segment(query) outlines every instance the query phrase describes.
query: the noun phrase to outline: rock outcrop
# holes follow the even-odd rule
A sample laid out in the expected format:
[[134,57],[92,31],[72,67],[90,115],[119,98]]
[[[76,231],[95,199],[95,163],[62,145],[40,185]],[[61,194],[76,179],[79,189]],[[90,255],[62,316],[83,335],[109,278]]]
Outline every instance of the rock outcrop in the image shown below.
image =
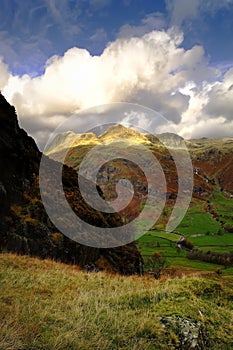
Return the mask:
[[160,319],[163,325],[165,331],[172,333],[175,335],[174,339],[176,339],[175,344],[176,342],[174,349],[181,350],[204,350],[210,348],[210,344],[208,334],[205,328],[204,324],[199,321],[192,320],[188,318],[181,317],[174,315],[168,316]]

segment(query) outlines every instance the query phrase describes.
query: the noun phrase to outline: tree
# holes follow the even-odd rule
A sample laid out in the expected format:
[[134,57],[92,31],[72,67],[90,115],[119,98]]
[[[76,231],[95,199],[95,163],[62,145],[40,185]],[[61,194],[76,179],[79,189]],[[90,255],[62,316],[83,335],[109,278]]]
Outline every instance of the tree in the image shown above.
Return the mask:
[[149,267],[150,271],[153,275],[155,279],[159,279],[161,275],[162,270],[167,266],[166,260],[164,256],[163,256],[158,252],[154,252],[152,256],[146,261],[146,265]]

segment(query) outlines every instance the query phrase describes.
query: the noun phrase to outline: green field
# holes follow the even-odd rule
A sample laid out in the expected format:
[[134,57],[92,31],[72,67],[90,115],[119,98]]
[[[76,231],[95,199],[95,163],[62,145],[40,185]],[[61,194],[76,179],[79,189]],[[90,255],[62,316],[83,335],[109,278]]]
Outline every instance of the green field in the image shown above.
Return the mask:
[[[212,214],[206,210],[207,202],[202,202],[197,200],[193,200],[184,218],[176,230],[178,232],[184,235],[188,240],[192,242],[196,249],[206,252],[233,253],[233,233],[229,233],[224,229],[224,225],[227,224],[233,225],[233,199],[228,198],[223,193],[215,191],[213,196],[208,200],[212,210],[214,210],[216,217],[214,218]],[[176,242],[179,241],[179,235],[156,230],[147,233],[137,241],[138,248],[140,250],[145,261],[152,256],[153,252],[160,252],[166,259],[167,265],[172,266],[192,268],[200,270],[214,270],[220,267],[219,265],[193,260],[186,259],[186,251],[177,249],[177,245]]]
[[233,199],[228,197],[221,192],[215,191],[212,198],[211,197],[211,202],[213,205],[216,212],[219,216],[219,219],[224,221],[226,223],[233,225]]
[[211,214],[206,212],[204,206],[205,208],[205,203],[197,203],[193,202],[195,203],[191,203],[191,207],[190,207],[180,225],[178,226],[177,231],[178,231],[184,234],[188,237],[189,236],[199,234],[205,234],[209,232],[210,233],[214,234],[218,232],[221,227],[220,222],[217,221],[212,219]]
[[[198,269],[196,270],[203,270],[212,271],[222,267],[221,265],[212,264],[196,260],[191,260],[187,259],[186,255],[186,251],[177,249],[176,243],[170,242],[166,239],[156,238],[146,234],[139,239],[137,244],[145,262],[149,258],[151,257],[154,252],[158,252],[162,254],[166,259],[167,265],[170,266]],[[214,251],[220,251],[222,250],[216,249],[211,249]],[[206,250],[210,250],[209,248]]]

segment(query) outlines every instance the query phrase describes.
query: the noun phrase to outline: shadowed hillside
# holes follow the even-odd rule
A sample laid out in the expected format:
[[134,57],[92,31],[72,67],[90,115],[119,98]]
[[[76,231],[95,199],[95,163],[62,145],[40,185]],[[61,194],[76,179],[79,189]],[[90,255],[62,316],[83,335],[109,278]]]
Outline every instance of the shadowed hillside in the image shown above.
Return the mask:
[[[41,155],[33,139],[23,130],[19,127],[14,107],[10,106],[1,94],[0,97],[0,220],[0,252],[13,252],[46,258],[50,258],[69,263],[74,263],[83,266],[94,264],[102,268],[126,274],[140,273],[141,259],[140,254],[133,243],[129,245],[112,249],[98,249],[80,245],[69,239],[59,232],[49,219],[44,209],[40,196],[38,181],[39,166]],[[110,227],[119,225],[120,218],[108,216],[104,217],[100,212],[92,211],[83,202],[77,186],[77,173],[65,166],[63,170],[63,183],[65,192],[69,199],[69,203],[79,216],[85,218],[89,212],[90,222]],[[48,159],[47,171],[56,170],[56,163]]]

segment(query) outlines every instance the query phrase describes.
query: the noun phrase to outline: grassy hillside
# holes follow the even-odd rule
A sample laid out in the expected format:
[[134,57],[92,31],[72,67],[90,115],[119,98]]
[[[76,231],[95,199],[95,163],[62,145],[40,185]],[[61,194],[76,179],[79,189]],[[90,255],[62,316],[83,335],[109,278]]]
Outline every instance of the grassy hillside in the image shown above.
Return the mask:
[[87,273],[79,271],[77,267],[65,265],[46,260],[42,260],[6,254],[1,254],[0,259],[0,350],[36,350],[99,349],[103,350],[126,349],[132,350],[161,349],[191,349],[189,345],[185,344],[185,337],[191,337],[201,345],[198,349],[233,349],[232,335],[233,303],[233,277],[228,275],[217,276],[216,274],[169,279],[156,280],[150,277],[125,277],[100,273]]

